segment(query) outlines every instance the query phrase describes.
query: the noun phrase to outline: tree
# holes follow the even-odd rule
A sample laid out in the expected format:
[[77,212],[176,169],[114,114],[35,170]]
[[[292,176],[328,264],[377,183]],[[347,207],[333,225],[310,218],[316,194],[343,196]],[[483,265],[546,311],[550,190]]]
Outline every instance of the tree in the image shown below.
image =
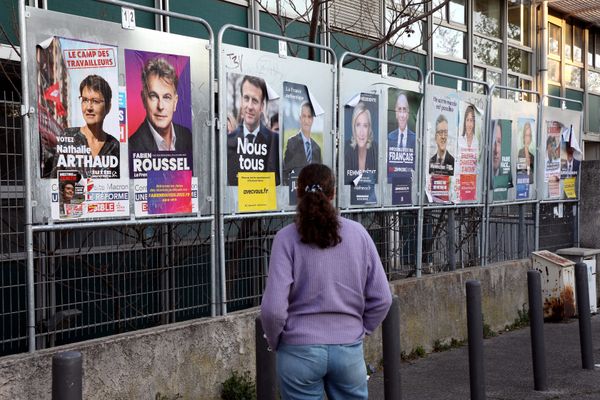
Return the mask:
[[[396,45],[403,39],[414,35],[429,15],[433,15],[448,4],[449,0],[437,1],[429,11],[426,6],[433,0],[386,0],[384,10],[381,9],[379,0],[255,0],[258,7],[270,16],[276,24],[282,36],[288,36],[289,28],[295,23],[300,22],[305,24],[309,27],[308,34],[299,38],[312,43],[318,43],[319,27],[326,32],[343,32],[360,33],[370,39],[369,43],[361,47],[358,54],[366,54],[389,44]],[[332,24],[338,26],[326,27],[323,23],[323,11],[334,14],[333,19],[343,14],[343,24]],[[427,38],[422,34],[413,48],[404,49],[405,52],[420,46]],[[315,48],[309,48],[308,57],[311,61],[316,59]],[[340,42],[333,34],[332,36],[342,48],[349,49],[347,45]],[[380,15],[384,12],[385,26],[381,26]],[[347,57],[345,64],[351,63],[355,58]]]

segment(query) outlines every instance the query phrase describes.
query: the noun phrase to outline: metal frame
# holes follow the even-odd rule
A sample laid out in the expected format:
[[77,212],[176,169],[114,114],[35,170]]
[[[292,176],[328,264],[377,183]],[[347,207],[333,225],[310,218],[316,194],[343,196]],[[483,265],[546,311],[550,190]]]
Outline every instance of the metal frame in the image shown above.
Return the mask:
[[[34,226],[32,208],[34,204],[32,196],[33,185],[31,172],[32,168],[31,129],[30,120],[37,111],[29,103],[30,90],[28,79],[22,79],[22,99],[21,114],[23,118],[24,150],[25,216],[25,235],[27,266],[28,317],[27,326],[28,346],[29,352],[35,351],[35,320],[34,263],[33,232],[52,232],[70,229],[81,229],[115,226],[147,225],[145,224],[211,221],[212,236],[215,230],[214,214],[215,208],[214,201],[211,202],[211,216],[201,217],[199,208],[196,217],[155,218],[146,218],[139,220],[114,220],[90,222],[76,222]],[[126,7],[159,15],[177,18],[199,23],[208,31],[209,71],[209,117],[212,119],[214,115],[214,100],[212,94],[214,90],[214,55],[213,50],[214,36],[211,26],[202,18],[182,14],[116,0],[96,0],[96,1],[122,7]],[[19,0],[19,37],[22,44],[21,73],[23,77],[27,76],[29,57],[26,44],[27,40],[26,22],[27,14],[25,0]],[[215,273],[214,268],[211,274],[211,315],[215,316]],[[213,190],[216,175],[215,164],[215,154],[214,150],[211,155],[211,190]],[[214,149],[214,124],[212,120],[209,123],[211,133],[210,146]],[[211,258],[215,261],[216,251],[214,241],[211,241]]]
[[[425,150],[421,145],[420,166],[419,164],[421,185],[419,218],[418,223],[419,225],[418,232],[422,232],[424,220],[424,212],[425,208],[429,209],[427,210],[449,208],[452,215],[454,210],[461,207],[476,208],[484,207],[484,219],[482,227],[482,237],[480,241],[480,256],[486,254],[487,236],[488,212],[488,195],[487,190],[483,190],[481,203],[475,203],[455,204],[426,206],[424,203],[424,186],[423,182],[425,174],[424,171],[425,164],[423,158]],[[435,86],[432,78],[436,75],[457,80],[462,84],[463,81],[481,85],[485,88],[487,97],[485,122],[486,132],[490,132],[491,126],[491,101],[494,85],[471,78],[461,77],[433,70],[427,73],[425,80],[424,93],[424,97],[426,97],[428,86]],[[489,135],[486,134],[480,144],[481,149],[486,149],[483,153],[480,165],[483,165],[483,189],[485,189],[488,175],[487,160],[488,156],[487,145]],[[421,276],[423,250],[422,245],[422,240],[418,241],[417,258],[417,276]],[[425,124],[425,111],[423,114],[423,127]],[[482,265],[485,265],[485,257],[483,257]]]
[[[225,259],[225,241],[224,222],[227,220],[287,216],[294,215],[296,212],[286,211],[259,213],[250,213],[224,214],[222,208],[221,189],[221,179],[217,186],[218,200],[218,217],[219,249],[220,261],[219,265],[220,273],[220,295],[221,315],[227,315],[227,309],[226,276]],[[264,37],[279,41],[296,44],[302,46],[316,48],[331,55],[332,72],[334,75],[334,79],[332,101],[332,111],[336,110],[337,92],[336,79],[335,79],[337,59],[335,52],[329,47],[300,40],[238,26],[231,24],[226,24],[218,31],[217,41],[219,53],[224,42],[223,38],[227,30],[237,31],[246,33],[250,36],[248,40],[254,44],[256,37]],[[332,134],[336,134],[336,122],[334,117],[333,122],[333,130]],[[332,149],[332,156],[335,161],[335,144]],[[225,79],[222,75],[219,79]]]

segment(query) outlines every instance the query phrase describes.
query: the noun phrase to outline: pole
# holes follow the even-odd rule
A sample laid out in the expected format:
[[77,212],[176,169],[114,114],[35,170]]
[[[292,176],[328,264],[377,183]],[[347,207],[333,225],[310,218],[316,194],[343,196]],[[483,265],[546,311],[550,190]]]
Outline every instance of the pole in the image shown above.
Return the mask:
[[548,389],[547,380],[547,376],[545,352],[544,326],[541,287],[541,274],[536,270],[528,270],[527,275],[528,286],[529,308],[530,330],[533,368],[534,382],[534,389],[537,391],[544,391]]
[[82,356],[80,352],[74,351],[67,351],[53,356],[52,363],[52,400],[82,400]]
[[579,331],[581,352],[582,364],[582,369],[594,370],[594,364],[592,342],[590,309],[588,279],[587,265],[582,262],[578,262],[575,266],[576,299],[579,319]]
[[479,281],[473,280],[468,280],[466,284],[467,315],[468,333],[469,359],[470,388],[471,396],[471,400],[485,400],[485,391],[483,353],[483,322],[481,304],[481,286]]
[[270,350],[264,337],[264,333],[259,314],[256,318],[255,323],[256,363],[256,383],[257,399],[272,400],[278,399],[277,393],[276,376],[276,363],[275,352]]
[[400,334],[400,318],[399,301],[398,296],[393,296],[392,304],[382,325],[382,339],[383,361],[384,383],[384,399],[388,399],[401,400],[401,375],[400,371],[401,359]]

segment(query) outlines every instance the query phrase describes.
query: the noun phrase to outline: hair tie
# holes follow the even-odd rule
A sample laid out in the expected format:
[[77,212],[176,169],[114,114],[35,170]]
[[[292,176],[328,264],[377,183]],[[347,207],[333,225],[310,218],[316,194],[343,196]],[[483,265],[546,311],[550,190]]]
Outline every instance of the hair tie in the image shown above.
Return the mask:
[[305,192],[315,193],[317,192],[321,192],[323,191],[321,186],[318,184],[310,184],[312,185],[307,185],[305,188]]

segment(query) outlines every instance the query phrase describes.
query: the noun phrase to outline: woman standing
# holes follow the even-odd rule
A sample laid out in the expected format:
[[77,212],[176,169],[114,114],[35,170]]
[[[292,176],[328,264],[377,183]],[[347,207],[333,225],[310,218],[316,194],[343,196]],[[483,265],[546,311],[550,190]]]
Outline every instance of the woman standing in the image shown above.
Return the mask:
[[279,231],[274,239],[269,268],[269,274],[261,308],[261,320],[270,348],[277,351],[277,369],[282,399],[322,399],[324,390],[330,400],[368,399],[366,372],[362,344],[363,336],[370,333],[384,320],[391,303],[391,294],[383,267],[373,241],[361,224],[339,217],[332,203],[335,192],[335,179],[331,169],[321,164],[311,164],[302,169],[298,178],[298,204],[295,222]]

